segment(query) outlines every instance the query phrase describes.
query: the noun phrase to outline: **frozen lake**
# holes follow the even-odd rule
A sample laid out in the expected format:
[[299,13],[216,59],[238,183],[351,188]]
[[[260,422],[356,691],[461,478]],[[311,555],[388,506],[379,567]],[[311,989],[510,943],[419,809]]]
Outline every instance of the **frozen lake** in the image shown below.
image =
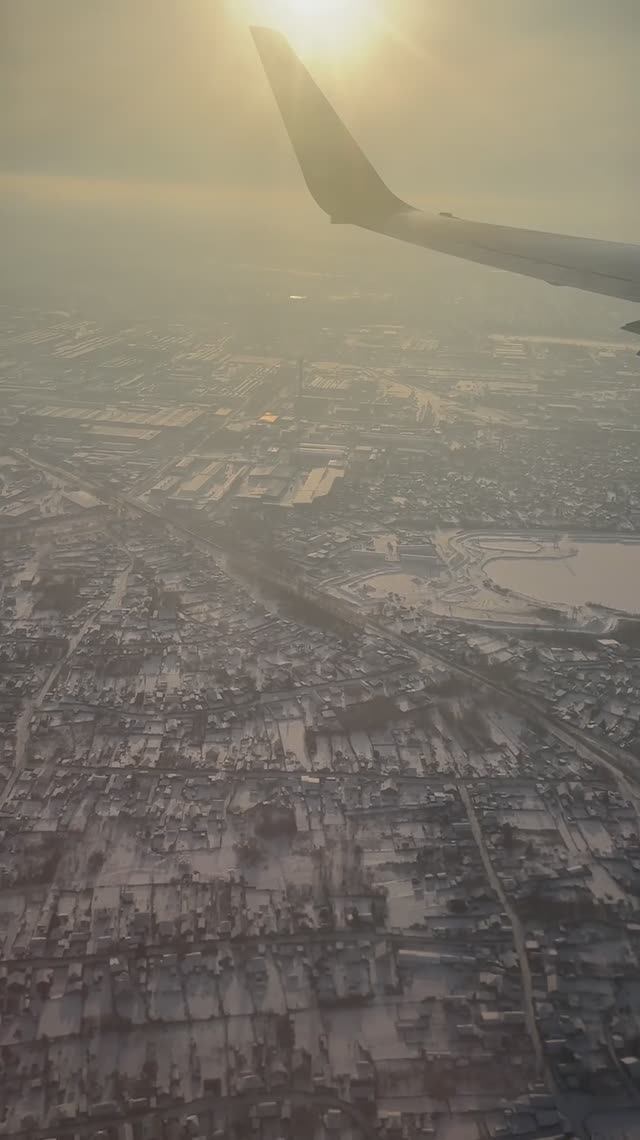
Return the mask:
[[486,574],[499,585],[537,599],[542,602],[581,605],[590,602],[631,613],[640,613],[640,543],[578,542],[572,545],[577,553],[566,558],[553,556],[551,549],[547,548],[550,556],[546,558],[544,546],[539,557],[523,558],[500,558],[488,563],[485,568]]

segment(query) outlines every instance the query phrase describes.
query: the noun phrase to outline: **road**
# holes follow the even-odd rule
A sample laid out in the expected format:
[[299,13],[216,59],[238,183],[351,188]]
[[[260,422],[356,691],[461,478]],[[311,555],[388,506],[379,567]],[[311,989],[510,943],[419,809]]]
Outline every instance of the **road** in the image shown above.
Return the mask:
[[[542,721],[550,733],[590,761],[600,765],[612,774],[636,808],[640,820],[640,787],[630,771],[632,759],[620,749],[560,720],[547,708],[542,700],[532,697],[519,688],[500,682],[430,646],[423,648],[377,619],[369,617],[363,627],[409,652],[424,670],[435,663],[445,666],[453,674],[492,691],[501,697],[517,703],[523,711]],[[178,520],[167,518],[159,508],[154,508],[133,496],[116,493],[73,471],[63,469],[40,458],[35,459],[22,449],[14,449],[20,458],[59,477],[75,483],[84,490],[88,485],[100,496],[120,508],[125,508],[150,521],[155,528],[159,524],[188,539],[204,552],[209,554],[227,570],[226,552],[217,542],[194,532]],[[338,599],[313,584],[306,584],[302,590],[321,607],[326,605],[331,613]],[[357,605],[340,602],[341,614],[345,620],[351,619],[357,632],[361,635],[363,631],[362,611]],[[300,586],[296,580],[287,584],[292,597],[300,598]],[[267,586],[273,584],[274,574],[264,566],[262,573]],[[277,574],[278,589],[286,588],[287,582],[283,575]]]
[[[451,674],[517,705],[520,710],[542,724],[550,734],[588,761],[600,766],[613,776],[622,792],[634,806],[640,823],[640,789],[632,768],[632,758],[606,741],[595,738],[584,731],[559,720],[541,699],[531,696],[519,688],[494,679],[430,646],[422,647],[377,619],[368,617],[364,624],[361,607],[340,601],[341,616],[361,635],[364,629],[409,652],[422,669],[427,670],[438,664],[446,667]],[[487,876],[509,919],[520,967],[526,1023],[540,1074],[545,1075],[550,1087],[558,1094],[552,1074],[546,1062],[535,1015],[531,974],[525,946],[524,930],[518,915],[506,896],[492,862],[466,785],[460,780],[459,789]],[[93,486],[97,494],[117,506],[134,512],[140,517],[188,538],[194,545],[227,569],[226,551],[211,540],[131,495],[114,494],[112,490]],[[278,573],[278,588],[287,590],[294,598],[306,597],[328,613],[334,612],[337,598],[311,583],[300,583],[298,574],[289,584],[283,574]],[[85,487],[91,485],[91,481],[20,452],[21,457],[56,475]],[[251,558],[254,573],[261,577],[267,586],[275,584],[273,571],[258,562],[253,551]],[[574,1129],[583,1135],[582,1123],[574,1120]]]
[[34,696],[25,700],[16,721],[16,739],[13,769],[10,777],[0,795],[0,808],[7,802],[27,761],[30,723],[33,713],[41,707],[63,668],[72,657],[86,633],[93,624],[98,613],[105,608],[112,608],[120,604],[121,595],[125,587],[130,565],[115,576],[111,594],[98,605],[93,608],[77,631],[68,640],[68,647],[63,656],[53,664],[40,688]]
[[[277,932],[250,934],[209,936],[203,939],[190,941],[188,945],[189,952],[211,953],[219,947],[247,948],[256,946],[309,945],[325,945],[332,949],[337,941],[361,946],[364,941],[379,940],[400,947],[415,946],[441,952],[444,944],[429,931],[360,929],[354,931],[350,926],[327,930],[315,929],[307,930],[299,929],[289,933]],[[3,958],[2,966],[34,969],[59,967],[72,962],[92,964],[108,961],[115,952],[129,956],[136,951],[130,947],[124,949],[116,942],[105,950],[88,953],[81,952],[77,946],[60,955],[28,955],[16,954]],[[185,947],[170,939],[163,943],[145,942],[144,955],[147,959],[161,958],[168,953],[182,953]],[[499,933],[484,932],[482,937],[474,933],[474,942],[495,949],[504,948],[507,938]],[[469,933],[466,929],[455,936],[447,938],[448,952],[468,953]],[[156,879],[137,883],[140,887],[161,886],[171,882],[170,877],[165,880]],[[82,888],[69,888],[68,894],[82,895]],[[438,923],[438,916],[434,916],[434,924]],[[120,886],[119,882],[105,885]],[[24,888],[13,888],[21,893]]]
[[214,713],[237,712],[247,710],[257,713],[258,709],[268,710],[271,704],[277,705],[330,690],[343,690],[350,686],[361,684],[366,686],[372,682],[400,681],[404,673],[416,671],[413,663],[399,666],[393,666],[363,675],[359,674],[306,684],[301,683],[289,689],[271,690],[267,689],[258,691],[252,696],[236,700],[218,701],[212,704],[202,700],[197,706],[173,708],[169,702],[164,708],[155,707],[151,710],[132,704],[103,704],[65,696],[56,701],[56,705],[68,706],[76,710],[91,712],[102,715],[112,714],[121,717],[154,718],[164,715],[173,719],[189,719],[201,712]]
[[559,1109],[571,1122],[574,1134],[582,1138],[586,1137],[584,1114],[573,1098],[567,1097],[557,1083],[552,1069],[545,1056],[542,1040],[536,1019],[533,992],[533,984],[526,946],[526,937],[522,922],[504,890],[498,874],[495,869],[468,788],[461,779],[456,785],[465,808],[474,839],[479,851],[486,875],[498,898],[511,926],[514,945],[520,968],[526,1028],[535,1054],[538,1077],[544,1080],[554,1096]]
[[414,657],[426,667],[431,663],[436,662],[447,667],[453,674],[492,691],[499,696],[517,704],[523,712],[527,713],[537,721],[542,721],[547,731],[587,760],[606,769],[615,779],[640,816],[640,786],[631,773],[633,758],[617,747],[561,720],[551,712],[540,698],[532,697],[519,688],[495,681],[486,674],[461,663],[441,652],[430,647],[425,650],[418,647],[412,641],[376,620],[369,620],[368,625],[399,646],[413,653]]
[[525,935],[520,919],[506,896],[499,877],[495,869],[468,789],[463,782],[459,781],[457,786],[462,801],[464,805],[474,838],[480,854],[487,878],[500,901],[503,910],[507,915],[512,928],[514,944],[519,961],[521,976],[527,1030],[535,1053],[538,1076],[546,1075],[549,1081],[551,1076],[546,1070],[542,1043],[535,1016],[532,979],[525,944]]
[[241,1110],[247,1111],[253,1106],[266,1100],[287,1100],[293,1104],[315,1107],[319,1111],[334,1108],[340,1109],[358,1130],[358,1135],[365,1140],[375,1140],[379,1133],[376,1125],[371,1123],[352,1102],[343,1100],[329,1092],[294,1090],[281,1086],[275,1089],[267,1089],[254,1093],[236,1093],[228,1095],[210,1094],[191,1101],[187,1104],[175,1103],[153,1108],[129,1109],[117,1114],[107,1114],[92,1118],[85,1115],[61,1122],[43,1129],[19,1129],[12,1132],[13,1137],[23,1136],[33,1140],[58,1136],[97,1136],[110,1127],[116,1128],[126,1120],[133,1121],[179,1119],[202,1112],[227,1109],[232,1119],[237,1118]]
[[45,680],[35,696],[25,700],[16,721],[16,739],[13,770],[10,777],[0,795],[0,807],[4,806],[11,795],[18,779],[25,766],[28,756],[29,728],[32,715],[43,703],[65,664],[69,661],[82,638],[95,619],[97,610],[93,610],[77,632],[69,640],[68,648],[63,657],[54,663]]

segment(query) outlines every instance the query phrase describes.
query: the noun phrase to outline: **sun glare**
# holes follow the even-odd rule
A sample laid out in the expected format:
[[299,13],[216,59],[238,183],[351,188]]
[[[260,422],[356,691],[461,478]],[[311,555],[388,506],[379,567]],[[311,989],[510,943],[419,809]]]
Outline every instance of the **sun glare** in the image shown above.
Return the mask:
[[249,15],[252,22],[268,25],[282,31],[290,40],[293,46],[307,56],[325,56],[333,59],[360,54],[368,48],[382,29],[381,0],[249,0]]

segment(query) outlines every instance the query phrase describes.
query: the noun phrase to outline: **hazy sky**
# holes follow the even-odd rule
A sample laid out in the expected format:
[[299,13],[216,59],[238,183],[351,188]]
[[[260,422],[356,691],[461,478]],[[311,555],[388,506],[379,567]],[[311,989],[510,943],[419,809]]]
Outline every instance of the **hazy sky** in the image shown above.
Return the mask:
[[[171,244],[187,232],[214,249],[237,249],[238,257],[272,257],[279,244],[304,236],[305,248],[359,250],[375,238],[334,233],[306,192],[242,17],[249,0],[0,0],[0,207],[24,235],[91,219],[120,237],[133,226],[160,225]],[[312,69],[393,190],[409,200],[476,218],[639,241],[640,0],[379,0],[390,29],[365,55],[313,61]]]

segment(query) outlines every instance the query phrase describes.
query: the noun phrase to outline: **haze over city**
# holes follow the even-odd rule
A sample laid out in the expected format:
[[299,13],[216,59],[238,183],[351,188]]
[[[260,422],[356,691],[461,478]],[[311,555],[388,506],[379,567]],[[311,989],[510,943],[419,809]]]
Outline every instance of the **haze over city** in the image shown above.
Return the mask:
[[635,1140],[640,1133],[640,373],[637,280],[640,88],[636,79],[640,8],[628,0],[0,0],[0,232],[4,268],[0,290],[0,1137],[34,1140]]

